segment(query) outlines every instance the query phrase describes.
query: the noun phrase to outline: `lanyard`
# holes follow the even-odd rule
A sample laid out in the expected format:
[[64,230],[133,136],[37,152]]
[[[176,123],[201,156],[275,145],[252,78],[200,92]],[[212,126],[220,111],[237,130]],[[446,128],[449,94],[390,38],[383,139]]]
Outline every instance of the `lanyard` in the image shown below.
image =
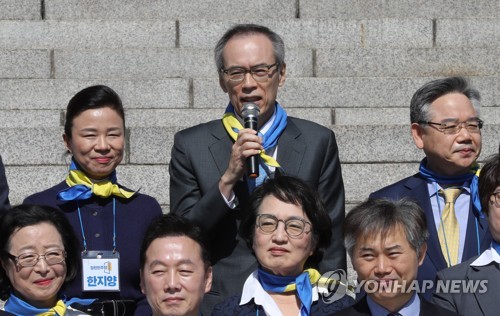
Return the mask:
[[[117,252],[116,251],[116,201],[114,197],[113,198],[113,253]],[[86,238],[84,230],[83,225],[80,208],[79,203],[79,201],[77,201],[78,213],[81,231],[82,232],[83,242],[84,252],[87,252],[87,247]]]

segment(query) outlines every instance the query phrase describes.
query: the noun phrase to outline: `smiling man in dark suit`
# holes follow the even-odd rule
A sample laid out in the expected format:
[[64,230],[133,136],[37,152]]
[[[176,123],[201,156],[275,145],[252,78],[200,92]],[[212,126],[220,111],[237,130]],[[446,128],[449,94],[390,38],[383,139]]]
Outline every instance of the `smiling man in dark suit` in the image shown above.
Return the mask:
[[[213,121],[186,129],[175,135],[170,164],[170,206],[172,212],[185,216],[197,222],[209,232],[212,246],[214,276],[212,290],[205,297],[202,310],[205,315],[217,303],[231,295],[241,292],[244,281],[258,264],[243,240],[238,235],[238,229],[241,219],[245,216],[244,207],[251,191],[267,178],[284,174],[302,179],[317,191],[325,204],[334,227],[331,244],[319,264],[320,272],[346,268],[346,258],[341,236],[341,224],[344,217],[344,191],[337,146],[334,134],[331,130],[312,122],[287,116],[286,112],[276,100],[279,88],[285,84],[286,70],[284,44],[281,37],[264,26],[245,24],[230,28],[219,41],[215,49],[215,58],[221,88],[229,96],[229,103],[222,119]],[[248,128],[243,128],[242,110],[245,103],[252,103],[258,107],[258,132]],[[245,163],[248,158],[257,154],[259,158],[259,178],[247,177]]]
[[457,314],[429,303],[418,295],[419,287],[415,285],[417,270],[424,260],[427,247],[426,241],[429,236],[426,226],[426,220],[422,210],[417,204],[408,199],[394,201],[382,199],[367,200],[349,212],[344,223],[344,242],[360,283],[359,287],[365,290],[364,294],[356,304],[334,315],[343,316],[415,316],[419,315],[448,316]]
[[[430,235],[426,257],[418,272],[419,283],[424,285],[424,280],[434,281],[437,271],[457,264],[479,254],[489,246],[491,239],[486,218],[480,216],[474,202],[478,200],[476,172],[478,168],[476,162],[481,150],[481,130],[483,123],[479,118],[480,97],[479,92],[471,87],[464,77],[449,77],[428,82],[416,91],[410,104],[411,131],[415,145],[425,153],[425,157],[421,162],[418,173],[371,194],[369,198],[382,198],[399,199],[405,197],[415,200],[424,210]],[[432,288],[424,294],[428,300],[432,294]],[[447,192],[457,192],[447,200]]]

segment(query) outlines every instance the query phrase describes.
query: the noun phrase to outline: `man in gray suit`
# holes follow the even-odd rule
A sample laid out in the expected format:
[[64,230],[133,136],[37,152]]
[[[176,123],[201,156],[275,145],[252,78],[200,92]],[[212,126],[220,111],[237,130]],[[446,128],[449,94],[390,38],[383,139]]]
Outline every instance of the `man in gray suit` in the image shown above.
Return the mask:
[[[288,116],[276,99],[279,87],[285,85],[286,71],[284,44],[280,36],[265,27],[252,24],[235,26],[227,31],[219,41],[215,49],[215,58],[221,88],[230,99],[222,120],[216,120],[186,129],[175,135],[170,164],[170,210],[194,220],[207,230],[212,246],[212,261],[214,272],[212,290],[205,297],[202,312],[207,314],[215,304],[234,294],[241,292],[244,281],[256,268],[257,263],[244,241],[237,235],[241,219],[245,216],[244,206],[252,190],[268,178],[283,174],[300,178],[318,191],[329,213],[334,229],[330,248],[318,259],[320,272],[346,268],[345,250],[342,243],[341,224],[344,218],[344,191],[337,146],[334,134],[331,130],[312,122]],[[259,109],[257,131],[243,127],[243,104],[251,103]],[[259,160],[259,178],[248,177],[245,164],[249,156],[257,156]]]
[[[481,171],[479,178],[479,187],[481,207],[488,219],[490,232],[493,238],[490,247],[479,256],[474,257],[460,264],[438,272],[436,282],[442,282],[443,287],[439,287],[439,283],[434,294],[433,301],[438,305],[463,315],[498,315],[498,301],[500,290],[500,273],[499,269],[500,257],[500,153],[488,159]],[[459,280],[462,286],[449,287],[445,284]]]

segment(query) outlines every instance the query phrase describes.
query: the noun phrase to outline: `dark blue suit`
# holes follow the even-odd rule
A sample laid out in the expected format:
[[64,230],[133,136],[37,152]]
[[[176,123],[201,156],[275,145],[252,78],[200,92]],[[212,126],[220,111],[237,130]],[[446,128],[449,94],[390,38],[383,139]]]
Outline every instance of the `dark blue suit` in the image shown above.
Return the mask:
[[[417,278],[421,286],[423,280],[435,280],[437,272],[448,267],[441,250],[435,225],[429,193],[426,180],[418,173],[412,176],[395,183],[371,194],[369,198],[388,198],[393,200],[397,200],[406,197],[410,198],[418,203],[424,211],[427,221],[427,225],[430,236],[427,245],[427,252],[423,263],[419,268]],[[481,253],[489,247],[492,239],[488,229],[488,223],[486,217],[482,218],[473,210],[472,205],[469,208],[469,213],[462,262]],[[423,294],[426,299],[430,299],[432,294],[432,290],[426,290]],[[478,239],[480,244],[480,249],[478,249]],[[477,233],[476,230],[476,219],[477,221]]]
[[10,208],[9,198],[8,200],[9,189],[7,181],[5,174],[5,169],[0,155],[0,211],[4,209],[6,209]]

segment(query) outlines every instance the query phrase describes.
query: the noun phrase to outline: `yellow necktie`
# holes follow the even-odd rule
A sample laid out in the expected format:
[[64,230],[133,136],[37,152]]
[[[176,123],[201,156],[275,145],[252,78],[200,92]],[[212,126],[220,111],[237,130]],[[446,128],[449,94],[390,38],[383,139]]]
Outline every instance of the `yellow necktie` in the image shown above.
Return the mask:
[[57,315],[60,316],[64,316],[66,312],[66,307],[65,303],[61,300],[59,300],[53,308],[46,312],[38,314],[37,316],[53,316]]
[[462,189],[460,188],[450,188],[443,190],[439,190],[440,194],[444,195],[445,201],[445,206],[441,216],[441,222],[438,231],[438,236],[442,252],[449,267],[458,263],[459,241],[459,226],[455,211],[455,202],[459,195]]

